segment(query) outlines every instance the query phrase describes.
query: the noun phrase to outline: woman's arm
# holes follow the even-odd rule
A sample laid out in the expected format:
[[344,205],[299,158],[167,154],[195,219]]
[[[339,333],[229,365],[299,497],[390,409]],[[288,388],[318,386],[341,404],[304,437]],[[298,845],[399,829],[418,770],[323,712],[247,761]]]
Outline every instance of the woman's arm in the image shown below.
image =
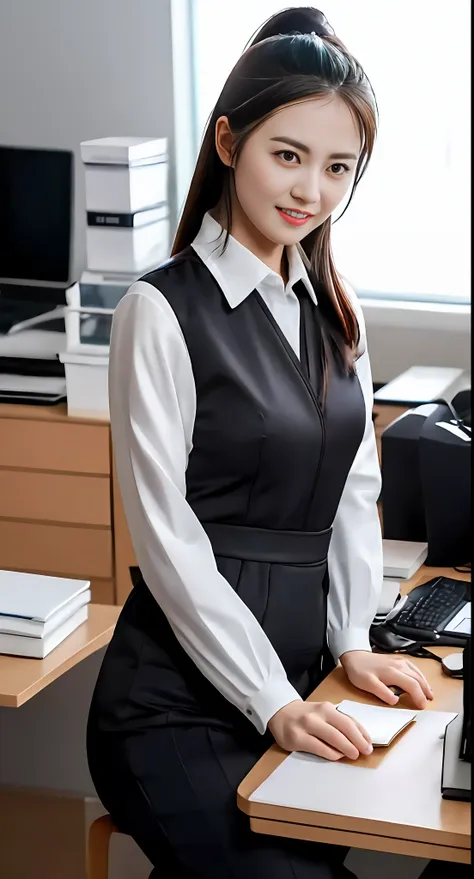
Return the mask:
[[355,363],[366,406],[366,424],[363,438],[348,476],[335,519],[329,553],[330,588],[328,610],[328,642],[334,658],[341,661],[349,680],[357,687],[376,696],[386,703],[393,705],[398,702],[398,698],[389,687],[396,686],[409,695],[416,708],[423,709],[433,697],[429,684],[414,664],[402,657],[372,654],[369,638],[369,629],[376,612],[383,579],[382,535],[377,505],[381,487],[381,477],[372,418],[373,394],[372,378],[366,342],[363,314],[353,292],[353,302],[359,322],[360,333],[359,358]]
[[373,396],[372,377],[366,341],[365,325],[362,310],[353,292],[349,290],[359,323],[360,337],[359,349],[360,355],[356,363],[357,374],[363,394],[366,408],[366,422],[363,438],[347,478],[333,525],[333,533],[328,556],[329,564],[330,586],[328,610],[328,642],[336,662],[342,654],[351,650],[370,650],[369,629],[376,613],[383,577],[382,537],[377,505],[381,487],[381,477],[372,418]]
[[218,571],[209,539],[186,499],[186,468],[191,449],[196,406],[196,393],[190,358],[178,321],[168,302],[154,287],[144,282],[137,282],[119,304],[114,315],[109,368],[110,413],[117,473],[127,519],[138,563],[148,587],[165,614],[179,642],[207,679],[263,733],[270,718],[285,705],[301,698],[289,682],[279,658],[255,617]]

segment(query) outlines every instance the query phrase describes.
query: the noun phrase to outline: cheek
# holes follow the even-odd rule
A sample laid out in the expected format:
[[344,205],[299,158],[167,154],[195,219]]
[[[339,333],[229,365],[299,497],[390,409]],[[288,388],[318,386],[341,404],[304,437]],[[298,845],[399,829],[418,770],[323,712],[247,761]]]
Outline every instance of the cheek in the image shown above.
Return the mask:
[[343,180],[337,180],[329,186],[326,192],[325,203],[325,207],[328,214],[333,212],[346,198],[352,186],[352,178],[347,178],[345,176]]
[[235,171],[235,183],[237,195],[242,204],[249,200],[253,203],[264,200],[271,199],[282,191],[281,170],[280,173],[273,156],[264,155],[248,156],[244,154],[238,164]]

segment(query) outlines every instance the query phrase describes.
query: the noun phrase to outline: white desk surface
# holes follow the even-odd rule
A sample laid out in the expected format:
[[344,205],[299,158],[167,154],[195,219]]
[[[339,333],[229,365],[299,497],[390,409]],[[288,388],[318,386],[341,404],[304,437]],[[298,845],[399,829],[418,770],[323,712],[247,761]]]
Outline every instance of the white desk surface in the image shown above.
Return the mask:
[[[350,761],[333,764],[304,755],[294,755],[289,761],[287,753],[275,745],[266,753],[242,782],[238,790],[238,806],[249,816],[252,829],[260,833],[470,864],[471,828],[471,803],[443,800],[440,792],[442,741],[439,736],[446,721],[462,708],[462,682],[448,677],[442,672],[441,663],[427,659],[413,659],[429,680],[436,697],[413,727],[409,727],[386,749],[377,749],[368,757],[360,757],[356,765]],[[311,696],[309,700],[339,702],[346,699],[376,704],[380,702],[350,685],[342,669],[338,666]],[[424,568],[406,586],[407,590],[440,574],[470,579],[449,569]],[[455,653],[455,648],[437,648],[439,654]],[[399,707],[413,707],[402,696]],[[436,712],[449,712],[444,718]]]

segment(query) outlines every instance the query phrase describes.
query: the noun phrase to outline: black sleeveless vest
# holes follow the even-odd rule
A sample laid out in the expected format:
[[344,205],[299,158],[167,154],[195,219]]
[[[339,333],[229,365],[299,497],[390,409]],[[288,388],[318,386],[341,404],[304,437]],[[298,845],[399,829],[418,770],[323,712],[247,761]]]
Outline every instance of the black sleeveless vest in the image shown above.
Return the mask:
[[[219,570],[257,618],[279,655],[292,684],[305,697],[320,679],[326,628],[327,557],[331,528],[350,467],[363,437],[366,411],[359,380],[343,370],[338,357],[329,353],[329,373],[324,407],[321,403],[321,366],[322,322],[319,311],[300,283],[297,292],[301,306],[301,351],[299,360],[256,290],[232,310],[215,279],[191,247],[143,279],[157,288],[170,304],[182,330],[190,356],[197,393],[197,407],[192,447],[186,475],[187,500],[209,536]],[[127,730],[172,723],[235,726],[248,722],[203,676],[179,644],[165,617],[141,579],[127,599],[103,663],[93,701],[96,720],[101,729]]]

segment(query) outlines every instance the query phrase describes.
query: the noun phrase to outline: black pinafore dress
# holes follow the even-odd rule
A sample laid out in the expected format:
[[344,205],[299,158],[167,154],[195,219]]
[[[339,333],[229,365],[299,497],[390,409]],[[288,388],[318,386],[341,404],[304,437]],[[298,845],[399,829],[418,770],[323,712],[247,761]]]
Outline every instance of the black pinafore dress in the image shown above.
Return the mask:
[[[218,569],[256,617],[278,654],[290,681],[304,698],[320,680],[326,637],[328,578],[327,557],[332,527],[344,485],[364,433],[366,409],[358,377],[345,373],[336,356],[329,353],[329,376],[324,408],[321,403],[321,321],[318,309],[300,282],[297,286],[301,307],[301,350],[299,359],[256,290],[232,310],[210,271],[190,247],[144,279],[164,295],[175,312],[189,351],[198,395],[192,448],[186,473],[187,500],[210,538]],[[124,606],[97,680],[88,729],[123,733],[161,726],[205,725],[232,730],[252,726],[249,719],[227,701],[201,673],[181,647],[159,606],[140,576]]]

